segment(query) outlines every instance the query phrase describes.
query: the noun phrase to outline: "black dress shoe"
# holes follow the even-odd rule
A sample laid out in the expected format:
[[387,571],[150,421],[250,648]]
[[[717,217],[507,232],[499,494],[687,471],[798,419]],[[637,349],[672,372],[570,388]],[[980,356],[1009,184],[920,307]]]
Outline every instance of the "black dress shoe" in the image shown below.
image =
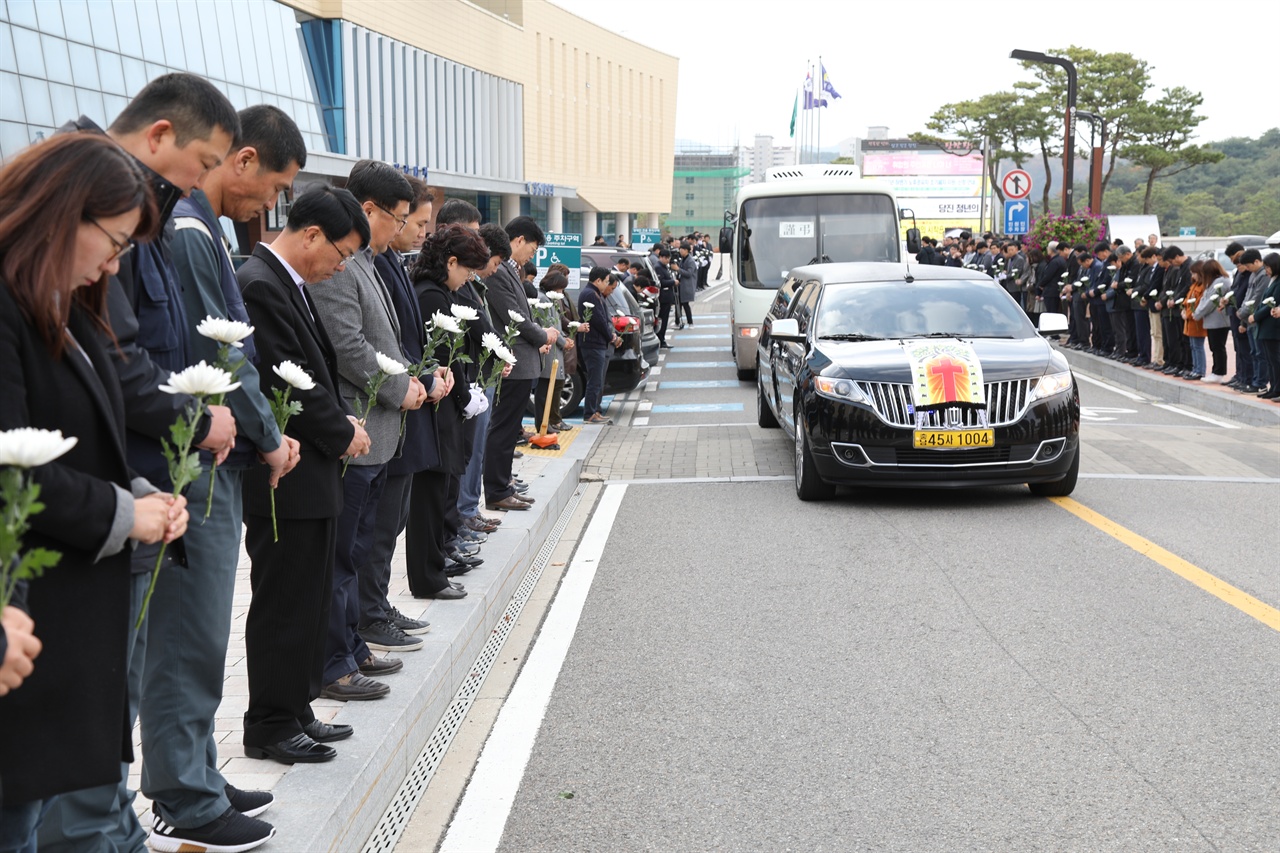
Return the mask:
[[[404,665],[403,660],[396,658],[371,656],[367,660],[359,665],[358,669],[361,674],[374,677],[388,675],[401,671]],[[417,647],[421,646],[420,641]]]
[[347,681],[340,679],[322,687],[320,697],[342,701],[366,701],[379,699],[384,697],[391,691],[389,686],[364,676],[358,670],[344,677]]
[[472,567],[448,560],[446,560],[445,569],[446,576],[453,577],[463,575],[471,571]]
[[447,554],[448,558],[461,565],[473,568],[483,564],[484,560],[476,555],[467,553],[460,549],[454,549]]
[[351,725],[336,724],[328,724],[318,720],[314,720],[302,728],[304,733],[314,741],[318,743],[328,743],[343,740],[352,736],[354,731]]
[[415,594],[414,598],[426,598],[440,600],[458,600],[466,597],[467,594],[465,590],[458,590],[450,586],[429,594],[419,595]]
[[304,732],[282,741],[266,746],[259,747],[246,745],[243,750],[247,757],[257,759],[270,759],[284,764],[307,763],[322,763],[333,759],[337,753],[333,748],[317,742]]

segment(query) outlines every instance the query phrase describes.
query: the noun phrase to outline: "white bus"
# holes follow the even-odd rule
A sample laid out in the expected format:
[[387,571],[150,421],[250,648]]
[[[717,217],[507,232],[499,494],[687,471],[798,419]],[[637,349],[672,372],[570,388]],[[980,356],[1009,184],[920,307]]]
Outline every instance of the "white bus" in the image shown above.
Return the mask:
[[[742,186],[735,197],[731,281],[731,328],[738,379],[747,381],[755,376],[756,345],[763,319],[778,290],[792,268],[815,263],[858,261],[900,262],[901,256],[899,213],[893,192],[888,186],[860,178],[856,165],[808,164],[770,169],[764,182]],[[918,230],[908,232],[908,253],[918,252]]]

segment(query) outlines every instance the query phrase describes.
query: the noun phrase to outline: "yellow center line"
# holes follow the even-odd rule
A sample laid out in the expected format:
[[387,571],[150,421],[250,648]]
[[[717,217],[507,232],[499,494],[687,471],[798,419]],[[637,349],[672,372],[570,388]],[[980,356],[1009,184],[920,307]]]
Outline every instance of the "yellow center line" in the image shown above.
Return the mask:
[[1058,497],[1049,499],[1067,511],[1214,596],[1275,630],[1280,631],[1280,611],[1227,583],[1213,575],[1070,498]]

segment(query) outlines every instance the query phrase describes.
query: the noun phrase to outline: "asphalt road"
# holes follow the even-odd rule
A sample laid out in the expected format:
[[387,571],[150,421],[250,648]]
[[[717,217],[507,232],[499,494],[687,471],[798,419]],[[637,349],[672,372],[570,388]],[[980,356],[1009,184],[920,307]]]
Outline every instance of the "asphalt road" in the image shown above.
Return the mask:
[[704,464],[696,471],[699,425],[751,424],[752,447],[789,446],[783,433],[754,427],[754,387],[733,382],[724,297],[700,303],[698,325],[677,336],[659,374],[616,429],[637,442],[667,428],[690,434],[694,449],[672,456],[680,481],[622,473],[604,491],[625,490],[615,517],[597,519],[605,545],[530,753],[508,762],[521,777],[514,801],[493,809],[504,851],[1280,850],[1280,700],[1275,683],[1280,650],[1280,589],[1274,538],[1280,516],[1280,440],[1275,431],[1210,421],[1086,382],[1082,479],[1070,502],[1033,498],[1023,486],[964,492],[860,491],[820,504],[798,502],[788,476],[733,482]]

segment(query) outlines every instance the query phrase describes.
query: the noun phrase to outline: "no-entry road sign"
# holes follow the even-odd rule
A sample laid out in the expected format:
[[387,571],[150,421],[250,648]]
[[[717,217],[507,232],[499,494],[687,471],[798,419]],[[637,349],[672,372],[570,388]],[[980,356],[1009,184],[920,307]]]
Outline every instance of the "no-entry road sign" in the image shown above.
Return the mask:
[[1015,169],[1005,173],[1001,180],[1001,186],[1004,198],[1014,200],[1028,198],[1032,188],[1031,176],[1025,170]]

